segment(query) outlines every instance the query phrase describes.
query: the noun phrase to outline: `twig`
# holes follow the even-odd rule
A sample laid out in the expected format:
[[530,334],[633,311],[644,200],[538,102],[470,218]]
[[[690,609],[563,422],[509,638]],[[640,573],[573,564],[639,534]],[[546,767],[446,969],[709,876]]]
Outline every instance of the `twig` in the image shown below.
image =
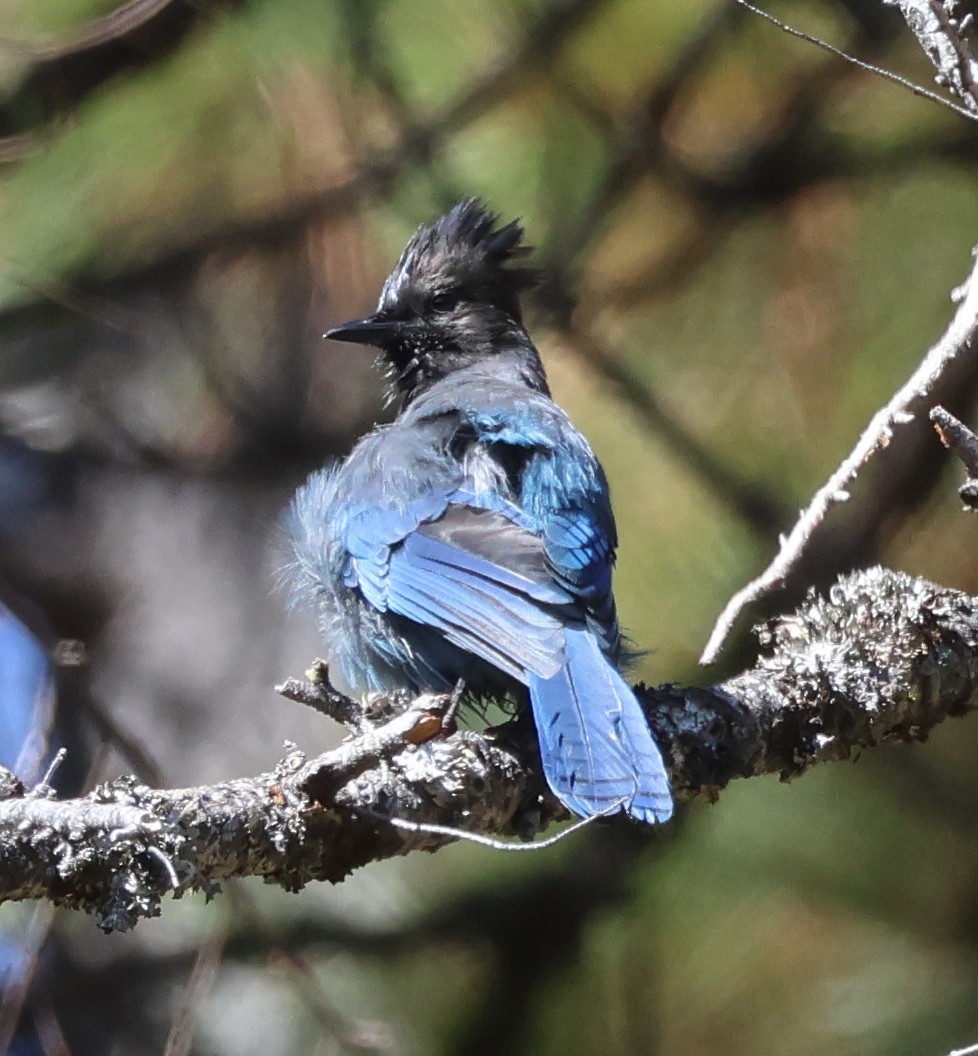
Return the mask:
[[916,36],[924,52],[938,71],[937,82],[946,85],[961,98],[973,118],[978,110],[978,95],[975,88],[978,83],[978,64],[961,37],[962,22],[952,19],[941,0],[883,0],[888,4],[898,7],[912,33]]
[[334,690],[329,683],[327,665],[321,660],[316,660],[307,674],[309,680],[302,680],[290,677],[275,687],[275,691],[286,698],[310,707],[349,728],[359,728],[363,719],[363,711],[357,703]]
[[27,156],[40,148],[42,141],[40,137],[33,133],[17,133],[0,137],[0,166],[20,161]]
[[[885,69],[859,59],[823,40],[799,30],[781,21],[769,13],[744,0],[736,0],[741,6],[772,23],[784,32],[818,47],[865,71],[870,72],[905,88],[914,94],[939,104],[973,121],[978,120],[975,104],[970,95],[961,95],[969,104],[969,108],[962,107],[950,100],[903,77]],[[888,3],[896,3],[898,0],[883,0]]]
[[177,1007],[162,1056],[186,1056],[190,1052],[193,1035],[193,1019],[212,987],[221,959],[226,938],[222,933],[203,942],[198,950],[193,968]]
[[82,707],[101,738],[109,743],[128,763],[140,779],[151,785],[159,785],[163,783],[163,771],[160,765],[143,743],[120,723],[116,717],[109,713],[100,700],[89,693],[83,697]]
[[978,509],[978,436],[942,407],[938,406],[931,409],[930,418],[943,444],[959,457],[965,467],[969,478],[958,490],[958,495],[969,509]]
[[517,842],[505,841],[489,836],[450,826],[409,821],[395,817],[381,818],[395,827],[410,832],[423,833],[447,837],[451,839],[472,842],[491,849],[504,852],[537,852],[549,849],[582,829],[618,812],[626,802],[623,798],[598,814],[578,820],[552,836],[541,840]]
[[733,595],[720,614],[700,659],[700,664],[709,665],[715,661],[735,622],[747,607],[783,583],[814,533],[834,506],[849,499],[848,488],[871,457],[890,442],[895,427],[909,423],[949,364],[963,352],[971,348],[978,330],[978,257],[970,275],[956,293],[960,303],[952,321],[940,339],[927,353],[915,371],[884,407],[876,413],[853,449],[823,486],[816,493],[788,536],[782,538],[778,554],[764,572]]
[[131,0],[103,16],[90,20],[62,34],[19,40],[0,37],[0,47],[41,60],[51,61],[93,48],[124,36],[150,20],[171,4],[174,0]]
[[944,408],[939,406],[932,408],[929,416],[943,444],[959,457],[971,477],[978,477],[978,436]]
[[66,748],[60,747],[51,760],[43,776],[40,781],[35,787],[32,794],[41,797],[50,797],[54,791],[52,786],[54,777],[63,764],[68,754]]

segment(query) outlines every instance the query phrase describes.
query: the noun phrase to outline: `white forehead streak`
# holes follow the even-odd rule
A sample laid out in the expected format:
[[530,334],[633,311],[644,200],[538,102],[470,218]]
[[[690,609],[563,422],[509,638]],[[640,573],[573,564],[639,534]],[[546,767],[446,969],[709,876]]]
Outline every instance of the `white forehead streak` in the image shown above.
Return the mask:
[[402,258],[395,269],[388,277],[383,286],[377,308],[391,307],[396,303],[403,293],[408,281],[408,275],[410,271],[410,259]]

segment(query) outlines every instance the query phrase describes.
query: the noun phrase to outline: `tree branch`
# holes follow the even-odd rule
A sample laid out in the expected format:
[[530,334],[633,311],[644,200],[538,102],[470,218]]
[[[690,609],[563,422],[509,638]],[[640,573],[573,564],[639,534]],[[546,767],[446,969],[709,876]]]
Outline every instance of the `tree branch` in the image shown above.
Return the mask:
[[958,490],[958,494],[967,509],[978,510],[978,436],[941,406],[935,406],[930,413],[930,418],[943,444],[961,460],[968,475],[967,481]]
[[174,0],[129,0],[120,6],[104,15],[85,22],[63,33],[40,36],[26,40],[0,38],[0,48],[41,60],[50,61],[96,47],[123,36],[146,23]]
[[736,621],[746,608],[781,584],[797,562],[815,532],[833,507],[848,500],[850,486],[872,457],[891,442],[895,429],[912,421],[955,359],[973,351],[978,333],[978,253],[975,253],[971,273],[953,295],[958,301],[958,308],[946,331],[931,348],[905,383],[874,416],[850,453],[816,493],[788,535],[781,539],[778,554],[761,574],[734,594],[720,613],[700,660],[705,666],[714,663]]
[[[933,346],[901,389],[877,412],[854,447],[825,484],[816,493],[788,536],[781,539],[778,553],[764,571],[731,597],[718,617],[699,662],[705,666],[714,663],[734,625],[746,608],[782,584],[832,507],[849,499],[848,489],[866,463],[891,441],[895,427],[911,422],[955,358],[972,349],[978,332],[978,251],[970,275],[952,295],[959,307],[943,336]],[[971,14],[956,18],[956,0],[882,0],[887,4],[898,8],[938,73],[937,81],[948,86],[965,103],[968,117],[978,112],[978,63],[964,39],[973,21]],[[737,1],[785,28],[789,28],[743,0]]]
[[[565,814],[541,782],[532,732],[520,720],[483,733],[460,731],[443,736],[447,698],[424,697],[384,724],[309,762],[293,745],[272,772],[199,788],[158,791],[127,777],[99,787],[82,800],[56,801],[44,791],[27,792],[15,781],[0,782],[0,901],[41,898],[93,913],[106,931],[124,929],[160,911],[162,897],[196,890],[214,895],[221,880],[234,876],[260,876],[293,891],[314,880],[338,881],[367,862],[439,847],[452,839],[416,826],[445,825],[467,833],[530,836]],[[817,763],[848,758],[854,749],[923,738],[934,724],[978,707],[978,598],[879,567],[841,579],[825,598],[811,597],[795,614],[773,621],[758,632],[763,653],[751,670],[712,688],[637,688],[663,752],[678,801],[705,794],[712,799],[731,779],[775,773],[787,780]],[[416,824],[409,830],[384,821],[391,816]]]
[[973,113],[978,113],[978,63],[965,41],[965,35],[974,20],[969,13],[955,18],[954,10],[958,5],[952,0],[883,0],[889,5],[898,7],[912,33],[937,71],[937,82],[950,88]]

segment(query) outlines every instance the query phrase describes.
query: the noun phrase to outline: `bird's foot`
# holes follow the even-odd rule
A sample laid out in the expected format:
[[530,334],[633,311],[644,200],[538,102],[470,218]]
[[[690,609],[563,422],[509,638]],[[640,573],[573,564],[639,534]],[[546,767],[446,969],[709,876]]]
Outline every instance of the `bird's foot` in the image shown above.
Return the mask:
[[465,687],[464,679],[460,679],[450,694],[423,694],[411,701],[410,710],[420,712],[421,716],[407,739],[412,743],[418,744],[442,736],[449,736],[455,733],[457,729],[456,719]]

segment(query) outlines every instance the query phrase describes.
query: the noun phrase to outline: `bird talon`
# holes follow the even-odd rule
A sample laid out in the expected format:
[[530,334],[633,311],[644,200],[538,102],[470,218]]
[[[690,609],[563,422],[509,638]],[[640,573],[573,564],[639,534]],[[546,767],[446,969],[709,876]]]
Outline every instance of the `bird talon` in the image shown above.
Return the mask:
[[369,726],[380,725],[388,721],[405,710],[407,702],[403,693],[382,693],[378,692],[367,695],[362,701],[362,715],[364,724]]
[[425,694],[418,697],[410,707],[419,713],[414,725],[405,737],[408,743],[419,744],[440,736],[449,736],[456,731],[455,718],[461,693],[459,686],[450,694]]
[[420,714],[411,730],[405,736],[405,741],[410,744],[418,745],[437,738],[445,732],[442,717],[438,712],[427,711]]

